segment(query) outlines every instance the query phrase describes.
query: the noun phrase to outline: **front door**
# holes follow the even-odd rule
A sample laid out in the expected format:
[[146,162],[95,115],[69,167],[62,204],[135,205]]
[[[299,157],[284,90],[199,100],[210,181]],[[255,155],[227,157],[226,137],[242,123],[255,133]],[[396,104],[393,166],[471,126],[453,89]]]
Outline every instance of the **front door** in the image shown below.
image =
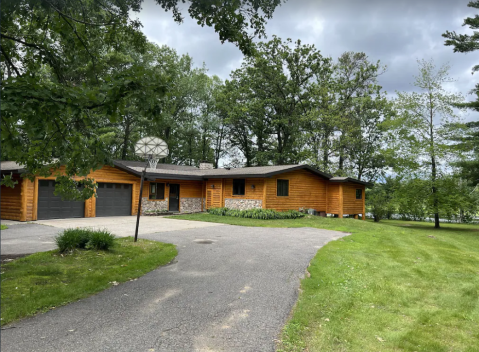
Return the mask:
[[179,201],[180,189],[180,185],[178,184],[170,184],[169,189],[169,211],[179,211]]

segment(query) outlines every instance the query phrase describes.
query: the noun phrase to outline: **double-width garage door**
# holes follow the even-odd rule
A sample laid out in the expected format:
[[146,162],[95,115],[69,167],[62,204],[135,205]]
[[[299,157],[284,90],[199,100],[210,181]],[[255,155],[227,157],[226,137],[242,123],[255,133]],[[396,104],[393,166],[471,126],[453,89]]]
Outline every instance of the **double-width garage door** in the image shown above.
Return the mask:
[[96,205],[96,217],[115,216],[126,216],[131,215],[132,193],[132,184],[103,183],[98,183]]
[[55,180],[39,180],[38,185],[38,211],[37,216],[38,220],[49,219],[76,218],[80,217],[84,217],[84,208],[85,202],[81,201],[62,201],[61,197],[54,195],[55,184]]
[[[85,202],[81,201],[73,201],[61,200],[61,196],[54,196],[55,180],[39,180],[38,195],[38,210],[37,216],[39,220],[52,219],[75,218],[84,217],[85,209]],[[100,217],[105,216],[126,216],[131,215],[132,191],[132,184],[98,183],[96,203],[96,216]]]

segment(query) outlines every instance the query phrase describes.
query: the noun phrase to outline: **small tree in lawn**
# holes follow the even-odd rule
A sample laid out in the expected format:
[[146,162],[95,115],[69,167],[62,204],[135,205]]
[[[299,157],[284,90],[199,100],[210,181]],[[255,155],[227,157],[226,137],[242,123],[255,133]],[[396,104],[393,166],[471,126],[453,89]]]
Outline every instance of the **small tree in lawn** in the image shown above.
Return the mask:
[[418,88],[421,92],[397,92],[398,97],[396,103],[399,114],[395,121],[396,131],[399,143],[395,147],[397,152],[407,157],[407,164],[404,169],[410,172],[416,172],[429,181],[428,186],[430,193],[428,202],[430,213],[434,214],[435,229],[440,227],[439,220],[440,198],[438,192],[438,181],[448,164],[454,157],[454,149],[449,141],[455,129],[459,128],[459,117],[453,108],[463,101],[463,96],[449,92],[444,89],[445,84],[452,81],[448,74],[449,66],[445,65],[437,69],[432,61],[419,60],[419,75],[415,77],[414,86]]

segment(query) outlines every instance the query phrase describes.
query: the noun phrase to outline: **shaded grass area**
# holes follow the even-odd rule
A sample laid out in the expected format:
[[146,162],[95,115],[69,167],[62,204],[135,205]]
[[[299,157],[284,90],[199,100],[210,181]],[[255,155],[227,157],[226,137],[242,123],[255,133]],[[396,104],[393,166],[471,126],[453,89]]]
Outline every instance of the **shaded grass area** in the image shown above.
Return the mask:
[[310,217],[293,220],[258,220],[216,217],[205,214],[193,214],[181,218],[250,226],[289,227],[315,227],[350,232],[350,236],[331,242],[319,250],[308,269],[311,276],[302,280],[301,287],[302,291],[290,319],[283,329],[278,351],[462,351],[472,352],[479,350],[479,227],[469,225],[442,224],[442,228],[436,230],[431,223],[396,221],[383,221],[379,223],[349,219],[337,219]]
[[8,229],[8,226],[6,225],[1,224],[0,226],[0,230],[4,230]]
[[113,247],[108,251],[76,250],[71,254],[60,254],[57,250],[33,254],[8,263],[1,263],[1,326],[15,320],[54,308],[88,296],[110,287],[114,284],[137,278],[161,265],[167,264],[178,254],[175,245],[141,239],[135,243],[132,237],[116,239]]

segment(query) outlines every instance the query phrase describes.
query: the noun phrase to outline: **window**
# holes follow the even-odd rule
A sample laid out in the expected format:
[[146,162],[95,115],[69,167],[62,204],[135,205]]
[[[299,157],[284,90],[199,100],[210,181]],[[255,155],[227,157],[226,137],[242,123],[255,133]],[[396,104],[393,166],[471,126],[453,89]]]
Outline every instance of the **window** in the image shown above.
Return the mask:
[[245,179],[233,179],[233,195],[245,195]]
[[277,196],[289,196],[289,180],[282,180],[278,179],[277,182]]
[[362,189],[356,189],[356,199],[362,199]]
[[150,183],[150,190],[149,199],[160,199],[160,200],[164,199],[165,188],[165,184],[163,183]]

